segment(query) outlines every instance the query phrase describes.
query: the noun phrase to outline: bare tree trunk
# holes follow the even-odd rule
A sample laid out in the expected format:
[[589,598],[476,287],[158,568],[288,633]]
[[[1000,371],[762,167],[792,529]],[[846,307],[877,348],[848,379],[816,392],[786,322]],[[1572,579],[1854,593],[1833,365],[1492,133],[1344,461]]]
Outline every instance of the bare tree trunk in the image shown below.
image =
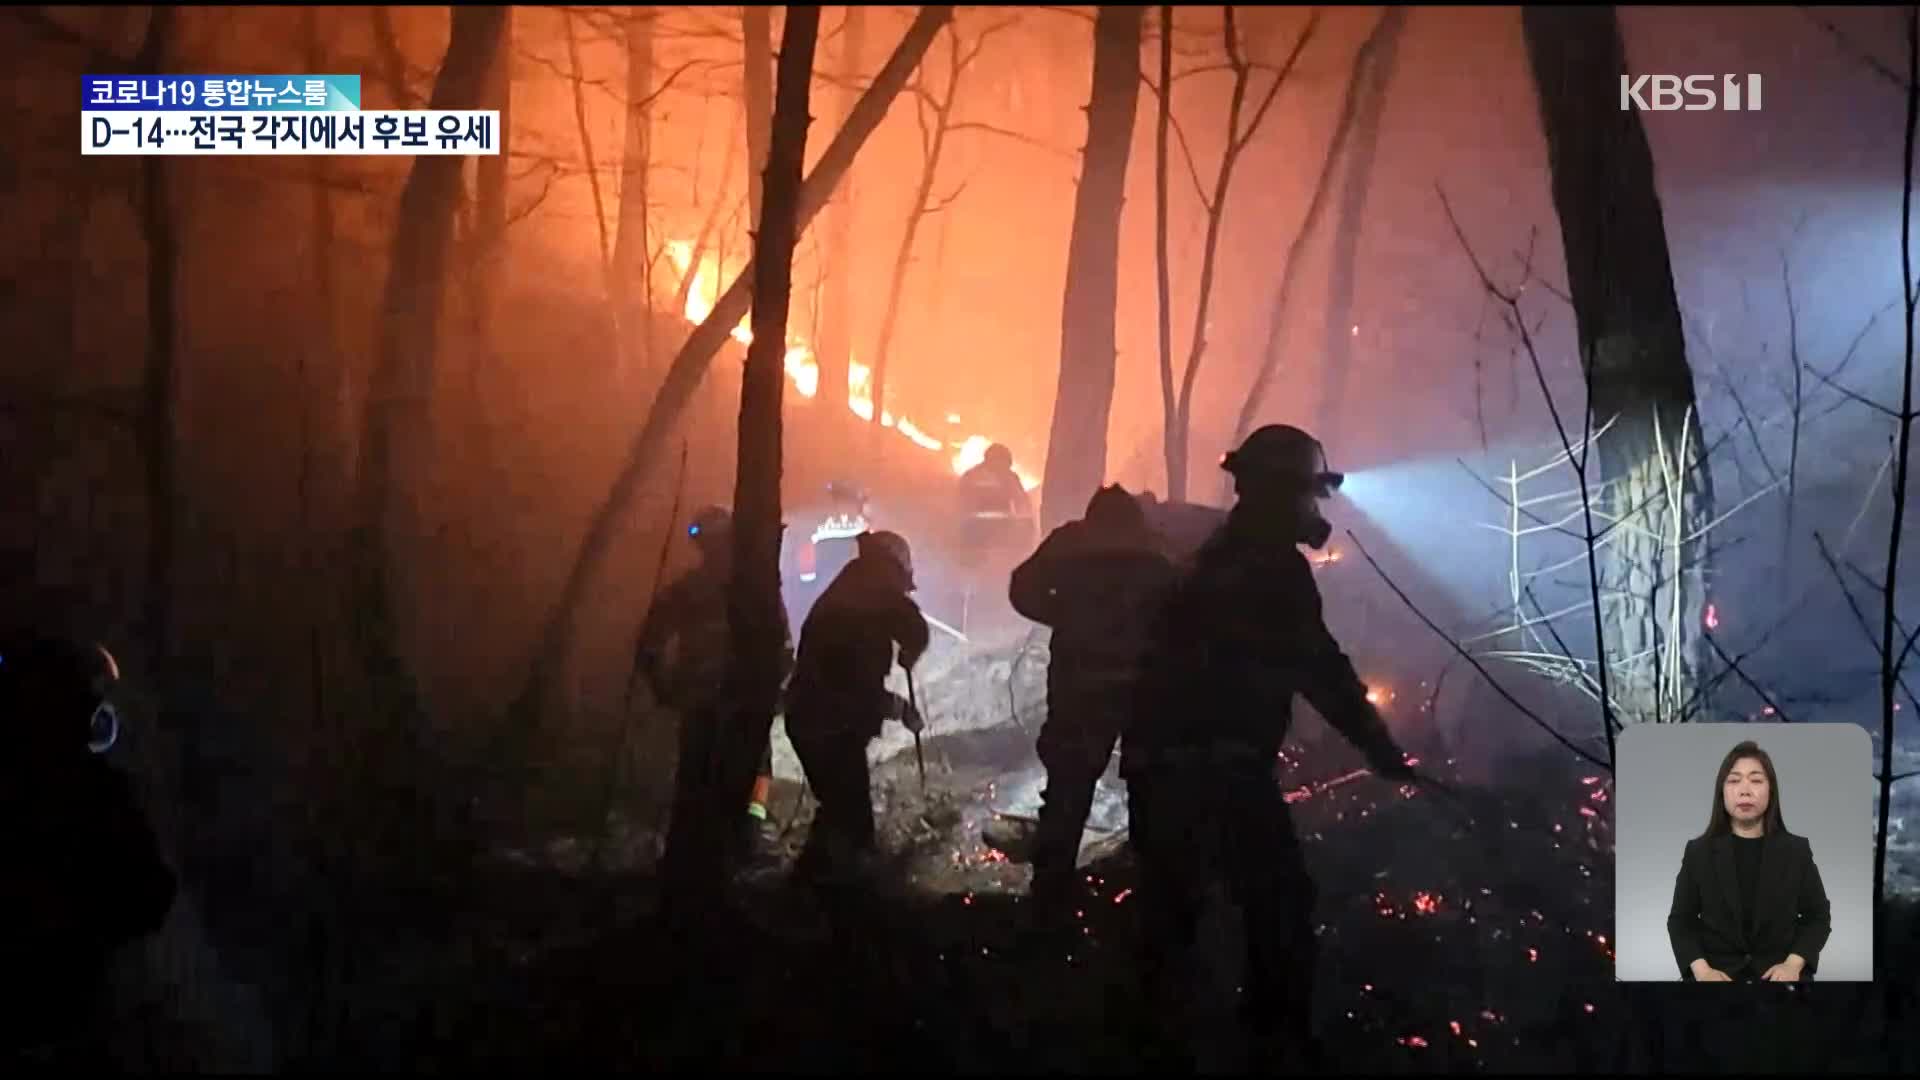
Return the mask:
[[[320,642],[329,604],[338,587],[321,553],[337,524],[328,513],[323,528],[315,502],[319,498],[331,509],[331,498],[315,495],[316,457],[335,467],[339,462],[332,452],[322,454],[314,444],[323,438],[329,450],[337,444],[332,431],[319,433],[314,418],[316,399],[332,395],[316,393],[316,380],[305,359],[310,356],[323,373],[341,366],[336,329],[338,288],[334,262],[335,229],[328,157],[311,156],[311,226],[309,249],[316,294],[313,301],[318,316],[309,348],[302,350],[297,386],[300,436],[299,500],[297,565],[306,590],[305,603],[309,691],[307,696],[315,708],[308,718],[308,731],[316,733],[326,729],[323,715],[324,687]],[[301,9],[308,71],[326,71],[326,54],[315,8]],[[337,475],[334,468],[327,469],[329,481]],[[327,496],[336,490],[329,482]]]
[[1168,4],[1159,8],[1160,40],[1158,73],[1160,92],[1157,96],[1155,135],[1155,247],[1157,304],[1157,348],[1163,407],[1163,441],[1175,426],[1172,337],[1172,310],[1169,245],[1169,138],[1172,117],[1173,55],[1174,8]]
[[1322,373],[1316,411],[1318,436],[1330,446],[1340,433],[1355,335],[1353,312],[1358,244],[1366,218],[1366,206],[1388,86],[1393,74],[1399,37],[1408,13],[1405,7],[1388,6],[1356,62],[1357,92],[1342,164],[1343,192],[1335,220],[1323,338]]
[[1910,6],[1904,14],[1907,54],[1901,245],[1901,282],[1903,290],[1905,331],[1901,404],[1897,417],[1895,464],[1891,485],[1893,504],[1883,596],[1880,669],[1882,716],[1876,842],[1874,860],[1874,940],[1879,951],[1877,971],[1892,971],[1893,943],[1888,940],[1886,888],[1886,859],[1889,836],[1897,705],[1894,693],[1906,655],[1915,646],[1912,636],[1896,656],[1898,577],[1909,477],[1909,463],[1915,417],[1914,399],[1915,320],[1920,311],[1920,297],[1916,297],[1911,246],[1916,128],[1920,126],[1920,13]]
[[1295,285],[1303,268],[1305,247],[1322,216],[1332,190],[1334,178],[1344,159],[1345,147],[1365,97],[1374,56],[1396,36],[1405,19],[1404,8],[1388,7],[1356,54],[1341,107],[1306,212],[1288,248],[1271,307],[1267,338],[1260,366],[1237,419],[1231,443],[1238,445],[1250,432],[1280,364]]
[[[1190,471],[1189,459],[1192,400],[1208,343],[1206,332],[1229,194],[1237,161],[1254,136],[1318,25],[1318,11],[1311,15],[1286,62],[1257,106],[1244,133],[1240,128],[1254,69],[1242,52],[1232,5],[1223,7],[1224,46],[1234,78],[1226,120],[1228,137],[1210,198],[1203,196],[1207,217],[1191,342],[1177,397],[1164,396],[1164,440],[1169,501],[1186,503]],[[1170,362],[1162,371],[1163,395],[1173,382]],[[1170,84],[1161,90],[1162,98],[1171,98]]]
[[1116,325],[1120,221],[1139,92],[1139,65],[1145,8],[1105,5],[1098,7],[1094,27],[1094,57],[1088,113],[1088,131],[1071,230],[1063,308],[1062,351],[1042,489],[1042,526],[1049,529],[1077,516],[1105,478],[1107,433],[1111,411],[1117,354]]
[[[816,360],[818,367],[818,395],[828,415],[839,417],[847,406],[853,336],[853,296],[858,258],[853,242],[857,212],[857,170],[851,167],[828,209],[822,321]],[[837,94],[842,123],[860,96],[855,86],[863,66],[866,8],[857,4],[847,6],[839,55],[839,78],[843,86]]]
[[476,163],[476,203],[475,242],[473,246],[474,270],[480,281],[479,298],[488,309],[496,302],[496,290],[508,220],[508,138],[511,131],[513,29],[512,8],[508,7],[498,45],[489,63],[485,94],[481,108],[499,110],[500,116],[501,154],[479,157]]
[[[611,550],[619,521],[680,415],[700,385],[710,362],[752,305],[751,262],[718,298],[710,313],[692,332],[676,355],[608,495],[594,515],[562,591],[547,619],[527,678],[512,707],[517,729],[524,730],[535,722],[553,673],[570,648],[577,608],[592,577]],[[834,188],[926,52],[934,37],[952,16],[952,6],[924,6],[916,19],[800,187],[796,238],[825,205]]]
[[[376,697],[396,725],[419,725],[425,716],[414,678],[400,658],[394,603],[398,578],[395,568],[420,532],[414,513],[392,520],[408,501],[399,497],[402,470],[420,474],[432,442],[427,430],[454,212],[462,179],[461,158],[424,156],[416,158],[402,192],[380,317],[376,360],[360,443],[352,549],[357,639]],[[435,109],[468,108],[484,94],[487,69],[506,24],[506,8],[496,6],[461,6],[453,9],[451,39],[429,106]],[[389,529],[396,524],[406,542],[389,548]],[[404,731],[411,738],[425,733]]]
[[782,408],[785,345],[790,305],[793,249],[798,235],[810,81],[820,18],[819,6],[791,6],[787,11],[778,66],[778,93],[771,123],[760,227],[756,234],[753,332],[743,376],[735,499],[734,573],[729,600],[731,630],[737,667],[737,708],[700,787],[702,808],[690,821],[674,820],[669,841],[669,881],[683,910],[699,918],[719,895],[729,842],[742,824],[755,766],[766,747],[781,688],[785,625],[779,579]]
[[1522,25],[1536,84],[1587,387],[1589,429],[1614,422],[1599,444],[1599,514],[1622,535],[1607,546],[1601,566],[1606,604],[1599,618],[1597,655],[1617,673],[1613,692],[1621,722],[1674,719],[1675,705],[1692,697],[1705,661],[1705,527],[1712,517],[1713,493],[1669,259],[1651,155],[1638,112],[1618,108],[1618,85],[1627,63],[1613,7],[1535,8],[1523,10]]
[[[142,157],[142,226],[146,241],[147,337],[139,436],[146,471],[145,486],[149,528],[143,625],[145,659],[157,685],[165,687],[172,643],[174,554],[179,481],[176,458],[175,405],[178,376],[176,345],[176,285],[179,252],[170,188],[172,168],[165,156],[149,155]],[[135,66],[144,73],[160,74],[164,69],[175,28],[176,10],[158,4],[152,8],[146,35]]]
[[763,204],[763,176],[768,157],[773,105],[771,31],[771,7],[745,4],[742,8],[744,67],[742,88],[745,105],[749,212],[748,230],[753,232],[758,230]]
[[627,107],[622,177],[620,186],[618,220],[613,257],[614,277],[624,325],[638,328],[644,366],[652,367],[656,343],[654,339],[649,204],[653,60],[653,21],[658,15],[648,11],[628,14],[625,23],[627,54]]

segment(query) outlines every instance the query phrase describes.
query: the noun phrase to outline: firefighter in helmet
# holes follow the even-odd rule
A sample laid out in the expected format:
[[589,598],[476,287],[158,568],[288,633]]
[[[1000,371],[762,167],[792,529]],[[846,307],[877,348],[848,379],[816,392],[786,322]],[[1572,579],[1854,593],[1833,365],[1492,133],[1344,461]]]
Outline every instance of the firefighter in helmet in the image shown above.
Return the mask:
[[[679,761],[675,774],[674,811],[694,805],[700,771],[711,763],[730,708],[733,647],[729,606],[733,556],[733,519],[724,507],[708,506],[695,513],[686,529],[700,558],[699,563],[660,593],[642,626],[635,662],[635,675],[648,683],[656,699],[676,711],[680,720]],[[770,744],[761,759],[748,801],[742,830],[766,846],[773,844],[776,832],[766,809],[772,777]],[[784,630],[787,642],[782,673],[791,670],[791,630]]]
[[862,534],[857,553],[819,598],[803,623],[795,669],[786,700],[787,731],[819,806],[798,870],[809,877],[845,880],[863,873],[877,847],[866,748],[887,720],[896,720],[916,734],[925,726],[914,704],[886,688],[886,678],[895,660],[909,670],[928,649],[930,628],[911,595],[915,587],[910,546],[898,533],[883,531]]
[[0,1016],[0,1065],[98,1069],[96,1021],[111,959],[120,948],[158,930],[173,904],[177,884],[128,778],[105,757],[120,731],[110,693],[120,674],[111,653],[98,645],[30,631],[0,634],[0,726],[8,741],[0,760],[0,844],[8,863],[0,879],[0,958],[17,993]]
[[1037,753],[1048,774],[1032,850],[1033,870],[1031,893],[1041,926],[1059,926],[1073,907],[1077,854],[1100,776],[1105,772],[1132,708],[1148,634],[1176,571],[1161,550],[1140,503],[1119,485],[1102,488],[1093,495],[1082,518],[1052,531],[1033,555],[1012,572],[1010,600],[1020,615],[1052,628],[1047,696],[1048,710],[1037,743]]
[[1296,427],[1272,424],[1255,431],[1221,462],[1235,482],[1237,502],[1171,595],[1153,636],[1137,715],[1122,755],[1141,860],[1145,974],[1150,994],[1169,993],[1169,961],[1192,943],[1204,887],[1219,874],[1244,912],[1248,967],[1245,1010],[1258,1063],[1294,1067],[1315,1057],[1310,1021],[1315,945],[1311,917],[1315,896],[1276,776],[1275,760],[1289,729],[1294,695],[1303,695],[1336,730],[1362,750],[1376,774],[1406,783],[1414,774],[1322,617],[1321,599],[1302,545],[1323,547],[1332,530],[1318,506],[1344,479],[1328,469],[1320,442]]
[[983,460],[958,478],[959,558],[969,577],[968,598],[963,602],[964,621],[971,621],[975,611],[992,623],[1010,616],[1000,585],[1015,564],[1029,551],[1038,530],[1032,501],[1013,466],[1013,457],[1008,447],[995,443],[986,450]]

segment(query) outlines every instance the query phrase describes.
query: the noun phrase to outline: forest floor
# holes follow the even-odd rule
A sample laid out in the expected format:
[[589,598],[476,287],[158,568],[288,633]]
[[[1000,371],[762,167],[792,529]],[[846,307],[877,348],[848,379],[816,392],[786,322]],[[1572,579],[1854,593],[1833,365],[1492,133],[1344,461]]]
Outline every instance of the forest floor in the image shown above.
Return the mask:
[[[472,907],[434,943],[395,947],[463,957],[457,966],[392,957],[392,970],[419,972],[359,1001],[350,1044],[328,1047],[329,1063],[420,1069],[576,1065],[588,1068],[1109,1072],[1137,1070],[1143,1011],[1134,965],[1138,939],[1130,858],[1112,838],[1092,844],[1078,941],[1038,943],[1023,931],[1025,870],[980,843],[978,829],[1003,802],[1003,734],[974,731],[929,741],[929,792],[922,796],[914,754],[896,755],[875,767],[875,788],[889,860],[884,884],[853,916],[851,938],[837,940],[820,900],[773,864],[738,878],[727,910],[714,912],[701,941],[672,940],[654,917],[656,889],[646,863],[654,841],[635,828],[617,831],[612,871],[583,873],[579,840],[496,862],[474,889]],[[1556,755],[1530,762],[1501,787],[1459,787],[1456,802],[1359,775],[1346,747],[1330,744],[1283,760],[1297,825],[1320,891],[1317,1027],[1338,1072],[1598,1072],[1676,1064],[1677,1038],[1703,1004],[1695,986],[1624,987],[1613,981],[1607,783]],[[1829,983],[1763,1003],[1778,1031],[1806,1027],[1803,1063],[1834,1071],[1912,1071],[1920,1062],[1910,978],[1904,995],[1878,987]],[[1188,1027],[1203,1068],[1234,1069],[1240,1062],[1232,1011],[1237,951],[1230,919],[1209,919]],[[1912,903],[1897,909],[1894,971],[1920,971],[1920,929]],[[789,857],[806,828],[805,813],[785,831]],[[775,812],[805,802],[783,784]]]

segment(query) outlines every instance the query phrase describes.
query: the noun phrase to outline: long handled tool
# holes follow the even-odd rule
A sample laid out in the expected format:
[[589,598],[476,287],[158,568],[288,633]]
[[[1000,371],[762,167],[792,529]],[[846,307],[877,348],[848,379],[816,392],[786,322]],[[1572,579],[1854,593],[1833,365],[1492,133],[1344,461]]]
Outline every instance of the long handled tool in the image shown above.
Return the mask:
[[[921,731],[915,730],[913,734],[919,777],[923,799],[927,793],[927,780]],[[908,687],[910,706],[920,718],[923,728],[925,723],[925,715],[920,708],[912,667],[905,667]]]

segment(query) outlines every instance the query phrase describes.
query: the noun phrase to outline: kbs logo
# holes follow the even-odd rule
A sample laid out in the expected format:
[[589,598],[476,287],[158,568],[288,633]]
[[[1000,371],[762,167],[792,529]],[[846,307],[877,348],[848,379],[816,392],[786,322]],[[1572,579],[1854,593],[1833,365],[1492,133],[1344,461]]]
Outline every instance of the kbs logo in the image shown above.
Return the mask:
[[1625,111],[1636,107],[1643,111],[1702,111],[1718,109],[1729,111],[1742,111],[1744,88],[1745,111],[1760,111],[1762,106],[1762,76],[1758,74],[1720,76],[1717,92],[1713,75],[1642,75],[1636,78],[1623,74],[1620,78],[1620,109]]

